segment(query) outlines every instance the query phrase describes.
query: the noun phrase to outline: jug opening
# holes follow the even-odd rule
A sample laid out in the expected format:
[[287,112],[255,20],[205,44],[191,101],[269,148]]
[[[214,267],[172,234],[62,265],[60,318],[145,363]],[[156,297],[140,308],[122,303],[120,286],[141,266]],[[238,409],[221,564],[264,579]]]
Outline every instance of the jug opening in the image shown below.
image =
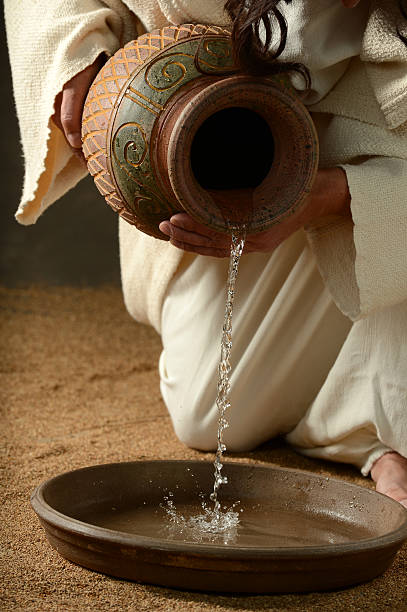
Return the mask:
[[214,113],[205,120],[198,129],[192,141],[190,156],[192,171],[196,179],[203,189],[210,190],[225,190],[254,189],[261,184],[269,172],[273,162],[274,152],[274,139],[270,128],[266,120],[258,113],[248,108],[235,106],[226,108]]
[[192,171],[200,186],[210,194],[226,223],[241,225],[249,223],[253,214],[253,190],[261,184],[268,174],[273,163],[274,153],[274,141],[272,132],[267,122],[261,115],[249,108],[233,106],[217,111],[206,119],[198,129],[192,141],[190,155]]
[[197,220],[217,231],[229,232],[235,227],[245,225],[248,233],[262,232],[290,215],[305,201],[317,169],[318,147],[312,121],[289,88],[283,87],[272,79],[254,79],[247,75],[236,75],[208,82],[209,77],[204,77],[187,91],[183,90],[178,99],[158,124],[153,137],[158,144],[162,181],[178,210],[184,210]]

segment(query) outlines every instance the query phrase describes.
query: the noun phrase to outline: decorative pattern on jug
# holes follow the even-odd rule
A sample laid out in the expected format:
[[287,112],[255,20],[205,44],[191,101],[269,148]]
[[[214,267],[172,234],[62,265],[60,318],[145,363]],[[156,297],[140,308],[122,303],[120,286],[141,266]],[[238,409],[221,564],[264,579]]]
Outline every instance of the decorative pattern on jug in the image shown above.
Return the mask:
[[145,34],[118,51],[102,68],[90,89],[84,107],[82,126],[83,150],[89,170],[98,189],[109,205],[127,221],[146,233],[159,238],[165,237],[158,230],[159,223],[181,209],[179,202],[162,189],[160,180],[152,163],[151,136],[156,121],[167,107],[175,93],[202,75],[196,64],[206,72],[215,74],[233,69],[230,32],[222,27],[186,24],[181,26],[171,26]]

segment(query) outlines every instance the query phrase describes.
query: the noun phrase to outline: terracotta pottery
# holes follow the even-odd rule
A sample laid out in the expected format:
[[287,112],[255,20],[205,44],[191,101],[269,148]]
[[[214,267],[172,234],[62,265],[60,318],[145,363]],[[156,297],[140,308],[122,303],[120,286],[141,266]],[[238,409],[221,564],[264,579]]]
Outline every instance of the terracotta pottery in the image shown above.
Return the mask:
[[286,77],[256,78],[237,72],[233,65],[230,32],[222,27],[185,24],[168,27],[145,34],[118,51],[102,68],[91,87],[84,107],[82,132],[83,148],[89,169],[99,190],[113,209],[141,230],[158,238],[167,239],[158,229],[159,222],[180,211],[186,211],[199,221],[220,231],[230,231],[230,226],[245,223],[251,233],[265,230],[299,208],[312,187],[318,163],[318,144],[313,122]]
[[170,587],[226,592],[292,592],[337,589],[369,580],[384,572],[407,536],[407,511],[397,502],[373,491],[345,482],[302,471],[237,463],[226,463],[224,467],[229,483],[221,489],[220,504],[229,507],[239,499],[240,522],[235,532],[198,541],[187,531],[174,530],[164,509],[164,496],[172,492],[175,505],[185,516],[202,513],[200,492],[205,492],[206,502],[213,487],[213,463],[201,461],[141,461],[94,466],[66,473],[45,482],[34,491],[31,501],[51,544],[63,557],[91,569],[123,578]]

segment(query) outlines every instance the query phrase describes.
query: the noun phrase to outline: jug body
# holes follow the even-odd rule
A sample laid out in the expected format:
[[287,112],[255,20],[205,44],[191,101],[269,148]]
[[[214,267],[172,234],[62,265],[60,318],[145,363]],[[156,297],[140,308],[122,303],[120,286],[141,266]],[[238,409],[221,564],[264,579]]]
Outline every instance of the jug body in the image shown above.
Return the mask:
[[302,205],[311,189],[318,164],[318,141],[311,117],[284,77],[258,78],[238,73],[233,65],[231,39],[228,31],[221,27],[186,24],[181,26],[171,26],[143,35],[120,50],[101,69],[89,91],[84,108],[82,126],[83,151],[96,185],[110,206],[126,220],[153,237],[169,239],[158,230],[159,223],[177,212],[186,211],[199,221],[219,231],[230,231],[232,226],[245,224],[249,232],[260,232],[277,223]]

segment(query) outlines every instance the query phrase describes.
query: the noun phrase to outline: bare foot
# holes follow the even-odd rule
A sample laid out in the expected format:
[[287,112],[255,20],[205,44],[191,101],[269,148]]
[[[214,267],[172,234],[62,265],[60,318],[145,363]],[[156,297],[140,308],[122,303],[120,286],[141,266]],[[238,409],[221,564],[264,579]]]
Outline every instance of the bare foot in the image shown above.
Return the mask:
[[398,501],[407,508],[407,459],[403,457],[396,452],[389,452],[381,456],[373,465],[371,472],[371,476],[376,484],[376,490]]

